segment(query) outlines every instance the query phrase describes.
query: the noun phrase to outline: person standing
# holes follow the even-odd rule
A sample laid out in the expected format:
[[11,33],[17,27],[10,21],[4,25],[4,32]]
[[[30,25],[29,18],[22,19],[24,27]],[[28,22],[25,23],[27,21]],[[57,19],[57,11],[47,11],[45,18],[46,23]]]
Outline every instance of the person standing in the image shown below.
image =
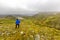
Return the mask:
[[18,19],[16,19],[16,28],[19,28],[20,20]]

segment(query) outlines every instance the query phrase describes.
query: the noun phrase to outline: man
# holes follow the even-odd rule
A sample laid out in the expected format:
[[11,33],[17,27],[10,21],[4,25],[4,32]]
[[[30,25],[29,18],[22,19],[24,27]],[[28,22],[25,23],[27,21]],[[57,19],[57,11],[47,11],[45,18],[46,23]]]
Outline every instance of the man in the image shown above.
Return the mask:
[[19,28],[20,20],[16,19],[16,28]]

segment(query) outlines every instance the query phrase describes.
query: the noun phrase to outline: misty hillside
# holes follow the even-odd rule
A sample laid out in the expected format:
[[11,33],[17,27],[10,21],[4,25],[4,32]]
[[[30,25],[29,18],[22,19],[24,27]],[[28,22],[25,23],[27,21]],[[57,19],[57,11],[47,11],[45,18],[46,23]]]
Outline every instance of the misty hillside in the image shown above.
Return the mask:
[[[60,13],[59,12],[55,14],[53,13],[44,13],[38,14],[33,16],[34,19],[37,20],[36,23],[38,20],[38,24],[48,26],[48,27],[52,27],[58,29],[60,29]],[[43,24],[41,24],[41,23],[42,23]]]
[[[39,39],[44,40],[60,40],[60,14],[58,14],[54,15],[50,14],[45,13],[47,14],[42,13],[44,14],[40,13],[42,14],[37,14],[33,16],[24,16],[20,15],[22,16],[18,15],[17,16],[15,15],[6,15],[2,17],[4,18],[0,18],[0,40],[41,40]],[[16,29],[15,26],[16,24],[15,23],[17,17],[20,21],[21,19],[20,27]]]

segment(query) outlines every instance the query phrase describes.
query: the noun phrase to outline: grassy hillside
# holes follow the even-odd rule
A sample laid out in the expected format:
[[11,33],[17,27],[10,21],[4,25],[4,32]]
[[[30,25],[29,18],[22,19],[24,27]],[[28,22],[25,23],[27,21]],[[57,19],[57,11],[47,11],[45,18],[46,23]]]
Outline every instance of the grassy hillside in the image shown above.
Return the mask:
[[15,29],[15,19],[7,18],[0,18],[0,40],[60,40],[60,24],[59,26],[60,22],[60,18],[59,20],[60,16],[59,15],[55,15],[51,16],[53,15],[47,16],[49,15],[45,15],[41,16],[36,16],[28,17],[24,17],[23,21],[22,19],[21,21],[20,28]]

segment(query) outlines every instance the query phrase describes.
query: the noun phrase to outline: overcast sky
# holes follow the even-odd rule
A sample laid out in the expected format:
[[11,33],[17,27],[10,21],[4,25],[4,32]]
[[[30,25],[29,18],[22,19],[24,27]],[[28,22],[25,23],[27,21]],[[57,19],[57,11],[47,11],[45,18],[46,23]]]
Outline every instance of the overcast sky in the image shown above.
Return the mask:
[[[60,11],[60,0],[0,0],[0,14],[9,14],[9,13],[15,13],[15,14],[17,13],[17,14],[26,14],[26,13],[29,14],[30,13],[30,14],[34,14],[35,12],[42,12],[43,11],[43,12],[49,12],[49,11]],[[15,13],[15,12],[17,12]]]

